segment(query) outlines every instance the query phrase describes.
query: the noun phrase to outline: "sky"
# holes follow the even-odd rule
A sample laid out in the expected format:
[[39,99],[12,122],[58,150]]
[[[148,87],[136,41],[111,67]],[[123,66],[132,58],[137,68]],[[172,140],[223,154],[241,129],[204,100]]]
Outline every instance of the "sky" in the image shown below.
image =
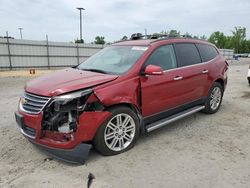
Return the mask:
[[148,34],[175,29],[183,33],[187,32],[191,34],[200,36],[204,35],[208,36],[215,31],[223,31],[226,35],[230,35],[235,26],[247,27],[247,37],[250,38],[250,0],[118,0],[114,1],[110,0],[0,0],[0,36],[4,36],[7,30],[13,38],[20,38],[19,27],[23,27],[23,38],[33,40],[44,40],[47,33],[50,41],[70,42],[79,37],[79,11],[75,7],[82,7],[86,9],[83,12],[83,39],[88,43],[93,41],[97,35],[104,36],[107,42],[112,42],[121,39],[124,35],[129,36],[134,33],[144,33],[146,28]]

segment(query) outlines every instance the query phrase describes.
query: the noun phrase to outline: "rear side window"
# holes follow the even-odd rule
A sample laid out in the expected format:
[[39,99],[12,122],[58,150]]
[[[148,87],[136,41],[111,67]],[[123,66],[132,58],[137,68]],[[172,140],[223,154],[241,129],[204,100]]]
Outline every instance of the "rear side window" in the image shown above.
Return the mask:
[[163,70],[167,70],[172,69],[177,67],[176,63],[176,59],[173,46],[171,45],[166,45],[158,48],[152,53],[145,64],[145,68],[148,65],[153,65],[160,66]]
[[201,59],[198,51],[195,45],[190,43],[184,43],[178,44],[179,43],[175,44],[175,48],[178,61],[178,66],[180,67],[187,66],[195,64],[201,63]]
[[204,44],[196,44],[200,53],[202,60],[202,62],[206,62],[210,60],[215,58],[218,54],[217,50],[212,46]]

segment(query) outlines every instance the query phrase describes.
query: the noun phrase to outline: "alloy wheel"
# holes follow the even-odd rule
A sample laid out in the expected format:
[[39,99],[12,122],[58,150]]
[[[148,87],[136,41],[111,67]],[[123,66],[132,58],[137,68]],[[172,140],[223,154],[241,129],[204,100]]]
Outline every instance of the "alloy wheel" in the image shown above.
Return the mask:
[[222,93],[220,88],[219,87],[215,87],[212,91],[211,93],[210,100],[210,106],[212,110],[215,110],[219,107],[221,100]]
[[127,114],[123,113],[122,113],[114,116],[108,123],[105,129],[104,133],[104,137],[105,143],[110,150],[115,151],[121,151],[127,148],[132,142],[135,136],[136,127],[135,122],[131,116]]

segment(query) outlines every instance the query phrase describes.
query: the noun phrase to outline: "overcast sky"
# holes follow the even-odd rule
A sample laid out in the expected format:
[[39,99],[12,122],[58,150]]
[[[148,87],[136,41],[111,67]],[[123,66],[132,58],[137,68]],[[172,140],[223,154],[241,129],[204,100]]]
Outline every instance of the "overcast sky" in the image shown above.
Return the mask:
[[95,36],[100,35],[105,37],[106,41],[110,42],[121,39],[125,35],[129,36],[133,33],[138,32],[143,33],[146,27],[149,33],[159,32],[165,30],[175,29],[183,33],[188,32],[194,35],[204,35],[208,36],[215,31],[222,31],[229,36],[234,26],[242,26],[247,28],[247,37],[250,37],[250,0],[118,0],[114,1],[110,0],[0,0],[0,36],[4,36],[7,29],[10,35],[16,38],[20,38],[18,27],[23,27],[23,38],[27,39],[44,40],[47,33],[49,36],[49,40],[56,41],[72,41],[78,37],[79,39],[79,12],[75,7],[83,7],[86,9],[83,13],[83,37],[87,43],[94,41]]

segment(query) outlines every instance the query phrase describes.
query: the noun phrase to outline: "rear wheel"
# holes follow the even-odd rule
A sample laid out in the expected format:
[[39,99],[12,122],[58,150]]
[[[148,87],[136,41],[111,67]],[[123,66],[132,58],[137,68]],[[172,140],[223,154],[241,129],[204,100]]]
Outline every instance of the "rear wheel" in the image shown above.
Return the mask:
[[212,86],[209,92],[207,99],[206,98],[205,109],[204,108],[203,112],[210,114],[216,113],[219,109],[222,101],[223,93],[223,89],[220,83],[216,82],[212,85]]
[[104,155],[113,155],[121,153],[126,151],[130,149],[134,146],[139,134],[139,121],[136,114],[130,109],[126,107],[116,107],[109,110],[112,114],[112,115],[103,125],[102,124],[98,130],[94,140],[94,145],[97,151],[98,151]]

